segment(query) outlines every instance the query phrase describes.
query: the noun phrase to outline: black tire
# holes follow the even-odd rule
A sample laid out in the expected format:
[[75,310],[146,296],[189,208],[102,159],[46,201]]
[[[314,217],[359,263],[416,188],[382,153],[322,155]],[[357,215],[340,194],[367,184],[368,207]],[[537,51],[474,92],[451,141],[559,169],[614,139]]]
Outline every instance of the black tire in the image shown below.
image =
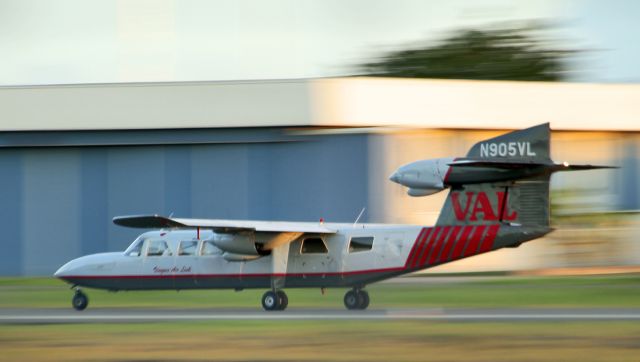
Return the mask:
[[345,294],[344,299],[344,304],[347,309],[352,310],[358,309],[359,305],[360,299],[357,292],[353,290],[350,290]]
[[279,301],[279,310],[284,310],[287,308],[288,304],[288,297],[284,291],[282,291],[280,290],[275,293],[277,294]]
[[73,297],[72,300],[72,306],[75,310],[80,311],[85,310],[88,305],[88,298],[84,293],[80,292],[76,292]]
[[364,290],[362,290],[357,293],[358,295],[359,302],[358,309],[364,310],[365,308],[366,310],[370,303],[370,300],[368,292]]
[[272,291],[268,291],[263,294],[262,299],[262,304],[263,308],[267,311],[271,311],[278,310],[280,306],[280,301],[278,295]]

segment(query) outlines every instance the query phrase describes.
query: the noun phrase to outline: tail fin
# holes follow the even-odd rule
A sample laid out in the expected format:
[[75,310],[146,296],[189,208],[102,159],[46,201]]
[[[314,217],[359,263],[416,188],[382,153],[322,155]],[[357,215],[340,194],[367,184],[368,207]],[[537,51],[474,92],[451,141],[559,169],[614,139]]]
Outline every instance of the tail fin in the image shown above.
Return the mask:
[[516,247],[524,242],[538,238],[550,232],[549,183],[552,172],[605,168],[604,166],[556,164],[550,159],[550,136],[549,123],[514,132],[477,143],[472,147],[466,158],[450,159],[423,160],[402,166],[391,175],[390,180],[409,188],[409,196],[422,196],[451,188],[435,227],[424,228],[416,240],[406,264],[412,271],[506,247]]
[[504,223],[516,225],[536,227],[549,227],[549,185],[550,173],[528,179],[491,183],[475,183],[451,190],[442,209],[436,225],[476,225],[498,223]]
[[534,227],[550,227],[549,188],[551,173],[559,171],[573,171],[611,167],[607,166],[556,164],[550,158],[550,125],[546,123],[534,127],[509,133],[477,143],[471,149],[465,158],[457,159],[450,164],[450,180],[452,187],[436,225],[503,223]]
[[512,132],[476,143],[468,153],[466,159],[456,162],[450,167],[464,171],[470,168],[491,172],[514,173],[514,180],[504,179],[498,182],[471,183],[452,189],[447,198],[436,225],[471,225],[493,223],[511,223],[526,226],[549,227],[549,188],[550,172],[537,173],[530,179],[519,179],[524,175],[516,170],[529,167],[539,168],[544,165],[553,164],[550,158],[550,131],[549,122],[526,129]]
[[467,154],[467,158],[472,159],[485,159],[490,158],[497,161],[505,160],[514,161],[524,161],[544,163],[550,161],[550,131],[549,122],[526,129],[512,132],[494,138],[479,142],[473,146]]

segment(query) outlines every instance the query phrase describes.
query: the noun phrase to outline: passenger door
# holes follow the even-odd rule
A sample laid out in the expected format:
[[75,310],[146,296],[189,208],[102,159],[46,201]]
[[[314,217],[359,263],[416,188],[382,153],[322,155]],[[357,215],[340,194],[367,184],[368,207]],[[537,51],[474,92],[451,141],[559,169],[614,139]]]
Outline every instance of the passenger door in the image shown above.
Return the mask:
[[146,246],[143,250],[144,254],[142,266],[142,273],[145,277],[143,289],[174,289],[174,262],[172,252],[166,240],[158,239],[147,239]]

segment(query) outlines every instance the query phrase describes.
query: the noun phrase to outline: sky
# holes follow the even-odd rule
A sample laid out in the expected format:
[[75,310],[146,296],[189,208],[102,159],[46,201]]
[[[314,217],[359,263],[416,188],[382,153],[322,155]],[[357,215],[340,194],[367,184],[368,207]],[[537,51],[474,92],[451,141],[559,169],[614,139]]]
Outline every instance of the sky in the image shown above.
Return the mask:
[[357,71],[357,64],[369,61],[387,51],[435,40],[456,29],[529,20],[552,21],[560,45],[590,50],[572,64],[577,71],[571,80],[593,82],[640,82],[640,43],[635,38],[640,26],[636,19],[640,12],[640,2],[631,0],[534,0],[522,1],[500,0],[248,0],[37,0],[0,0],[0,85],[175,81],[236,80],[306,78],[348,75]]

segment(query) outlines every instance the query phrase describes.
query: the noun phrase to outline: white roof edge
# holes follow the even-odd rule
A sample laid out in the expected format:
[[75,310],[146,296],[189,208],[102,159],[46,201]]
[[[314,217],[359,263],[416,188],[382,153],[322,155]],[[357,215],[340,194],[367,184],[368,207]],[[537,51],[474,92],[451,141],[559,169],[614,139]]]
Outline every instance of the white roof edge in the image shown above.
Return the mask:
[[519,129],[550,121],[552,130],[621,131],[640,131],[640,84],[606,84],[584,83],[380,78],[368,77],[333,78],[139,83],[74,84],[31,86],[0,86],[0,131],[126,130],[155,129],[269,127],[348,127],[357,128],[380,127],[390,129]]

